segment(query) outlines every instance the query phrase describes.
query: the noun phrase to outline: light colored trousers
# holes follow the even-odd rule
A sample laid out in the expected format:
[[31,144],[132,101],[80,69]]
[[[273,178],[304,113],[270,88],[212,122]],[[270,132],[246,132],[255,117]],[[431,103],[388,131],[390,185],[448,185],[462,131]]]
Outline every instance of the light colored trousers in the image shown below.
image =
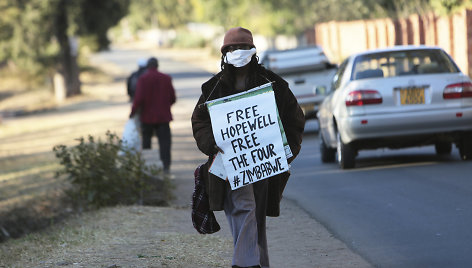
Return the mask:
[[259,265],[262,267],[269,267],[269,260],[266,233],[266,213],[268,186],[268,180],[267,179],[245,186],[233,191],[227,183],[224,205],[225,212],[233,236],[234,246],[232,265],[236,265],[242,267],[254,266]]

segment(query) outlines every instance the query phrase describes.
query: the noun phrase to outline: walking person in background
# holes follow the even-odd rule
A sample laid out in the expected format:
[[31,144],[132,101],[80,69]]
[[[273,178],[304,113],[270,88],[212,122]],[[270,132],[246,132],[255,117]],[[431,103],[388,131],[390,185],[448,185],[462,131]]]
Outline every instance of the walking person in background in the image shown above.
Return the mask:
[[305,120],[304,115],[286,81],[280,77],[259,64],[251,32],[244,28],[239,27],[230,29],[225,35],[222,48],[221,71],[202,85],[202,93],[192,115],[192,122],[193,134],[198,147],[209,159],[202,174],[209,200],[210,211],[224,210],[233,236],[234,248],[232,263],[233,267],[269,267],[269,260],[266,235],[266,216],[279,216],[282,193],[288,180],[289,172],[282,173],[240,188],[232,190],[228,182],[223,180],[208,172],[208,167],[217,152],[224,153],[216,144],[213,134],[209,112],[203,104],[207,101],[238,93],[271,82],[274,91],[277,107],[293,156],[287,160],[289,164],[300,151]]
[[147,72],[139,78],[130,116],[130,119],[134,114],[139,113],[142,133],[142,149],[150,149],[152,136],[156,134],[159,145],[160,157],[163,164],[164,172],[168,174],[170,172],[171,156],[171,132],[169,123],[172,121],[171,107],[176,101],[175,91],[170,76],[158,71],[158,60],[153,57],[149,59],[147,64],[148,68]]
[[135,71],[128,77],[127,82],[127,93],[131,102],[133,102],[134,96],[136,91],[137,83],[141,75],[143,75],[147,70],[147,60],[145,59],[139,59],[138,62],[138,70]]

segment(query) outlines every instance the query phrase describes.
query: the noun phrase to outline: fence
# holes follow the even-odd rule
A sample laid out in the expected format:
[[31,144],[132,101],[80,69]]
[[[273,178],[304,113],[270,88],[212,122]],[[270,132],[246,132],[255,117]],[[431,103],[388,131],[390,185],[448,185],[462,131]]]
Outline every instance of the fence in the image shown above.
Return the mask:
[[422,44],[442,47],[446,51],[451,55],[462,71],[470,76],[472,75],[472,10],[464,10],[459,13],[449,16],[437,16],[433,14],[423,15],[413,15],[407,18],[395,20],[387,19],[366,20],[345,22],[338,22],[334,21],[316,24],[314,28],[315,30],[315,43],[322,46],[330,57],[335,61],[339,62],[350,54],[370,49],[380,48],[398,45],[418,45]]

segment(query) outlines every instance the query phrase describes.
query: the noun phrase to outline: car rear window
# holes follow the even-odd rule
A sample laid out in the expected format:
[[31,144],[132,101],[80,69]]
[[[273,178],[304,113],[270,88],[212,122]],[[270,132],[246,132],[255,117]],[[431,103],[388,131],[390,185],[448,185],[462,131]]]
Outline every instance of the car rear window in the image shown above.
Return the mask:
[[439,73],[454,73],[459,71],[457,67],[446,53],[439,49],[420,49],[416,50],[396,51],[368,54],[359,56],[355,59],[353,69],[351,80],[355,80],[379,77],[391,77],[407,75],[413,75]]

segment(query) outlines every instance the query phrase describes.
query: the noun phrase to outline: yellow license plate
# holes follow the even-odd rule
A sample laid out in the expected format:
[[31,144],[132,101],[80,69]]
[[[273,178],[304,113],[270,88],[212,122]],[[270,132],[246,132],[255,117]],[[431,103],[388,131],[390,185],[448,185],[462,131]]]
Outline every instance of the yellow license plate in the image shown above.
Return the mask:
[[406,88],[404,89],[400,89],[401,104],[403,105],[416,104],[423,104],[425,103],[425,99],[424,88]]

